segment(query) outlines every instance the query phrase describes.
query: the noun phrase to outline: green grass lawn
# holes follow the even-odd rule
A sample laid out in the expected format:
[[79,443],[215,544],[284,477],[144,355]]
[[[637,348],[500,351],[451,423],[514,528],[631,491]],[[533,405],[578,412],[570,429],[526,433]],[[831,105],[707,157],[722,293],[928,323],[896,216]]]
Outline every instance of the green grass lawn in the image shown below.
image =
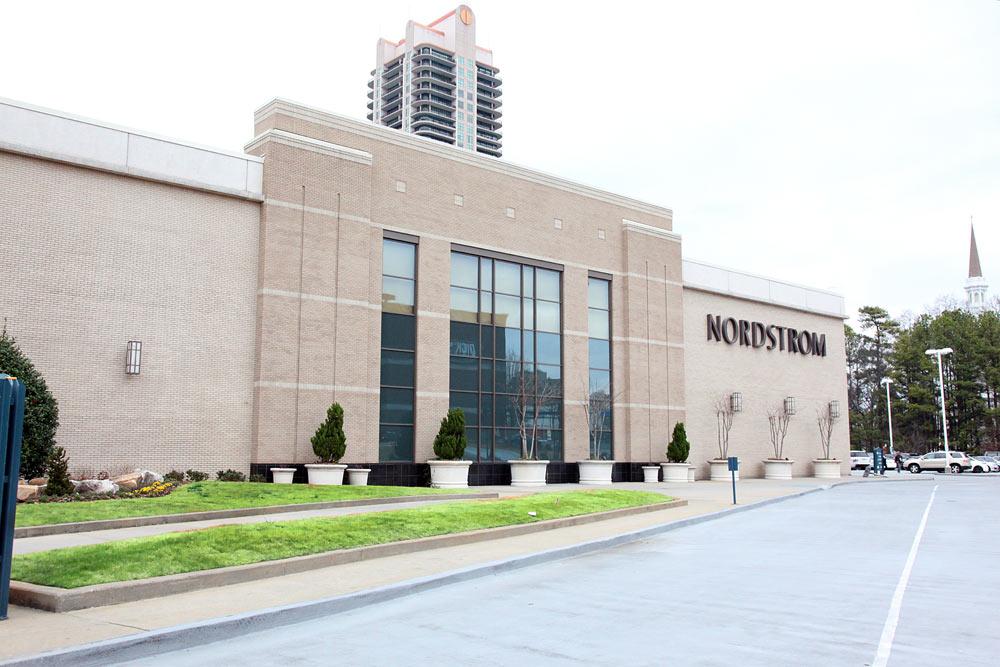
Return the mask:
[[87,546],[74,547],[14,556],[12,578],[19,581],[66,588],[139,579],[261,562],[336,550],[481,529],[527,523],[623,508],[667,502],[671,499],[653,492],[614,490],[589,490],[583,491],[544,493],[510,499],[445,503],[421,508],[322,518],[223,526]]
[[16,512],[16,526],[23,527],[75,522],[187,513],[193,512],[358,499],[454,493],[458,490],[443,490],[419,487],[369,486],[321,486],[205,481],[185,485],[166,496],[155,498],[120,499],[61,503],[36,503],[18,504]]

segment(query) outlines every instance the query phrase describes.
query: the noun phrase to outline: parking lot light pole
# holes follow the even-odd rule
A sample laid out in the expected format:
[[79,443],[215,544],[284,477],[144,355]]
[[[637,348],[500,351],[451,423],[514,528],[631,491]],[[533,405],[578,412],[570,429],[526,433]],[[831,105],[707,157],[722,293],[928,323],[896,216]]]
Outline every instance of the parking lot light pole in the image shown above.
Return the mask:
[[881,379],[881,384],[885,385],[887,402],[888,420],[889,443],[890,447],[889,449],[890,455],[894,455],[894,450],[891,407],[890,390],[890,384],[893,382],[891,378],[885,377]]
[[943,383],[942,357],[953,352],[952,348],[928,349],[924,352],[930,356],[936,356],[937,360],[939,375],[939,386],[941,403],[942,423],[944,440],[945,458],[944,473],[950,473],[949,450],[944,388]]

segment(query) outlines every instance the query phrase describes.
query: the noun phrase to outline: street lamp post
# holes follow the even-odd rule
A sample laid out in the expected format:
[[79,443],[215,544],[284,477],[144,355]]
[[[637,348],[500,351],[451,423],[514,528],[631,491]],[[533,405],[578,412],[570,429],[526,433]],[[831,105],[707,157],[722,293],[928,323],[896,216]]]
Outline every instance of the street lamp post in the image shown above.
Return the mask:
[[936,356],[937,360],[939,375],[939,385],[941,404],[942,424],[944,440],[945,458],[944,473],[950,473],[950,462],[945,398],[943,382],[942,357],[953,352],[952,348],[928,349],[924,352],[930,356]]
[[894,449],[892,423],[891,403],[890,394],[890,384],[893,382],[891,378],[885,377],[880,382],[886,387],[886,394],[888,418],[889,444],[890,444],[890,455],[895,455]]

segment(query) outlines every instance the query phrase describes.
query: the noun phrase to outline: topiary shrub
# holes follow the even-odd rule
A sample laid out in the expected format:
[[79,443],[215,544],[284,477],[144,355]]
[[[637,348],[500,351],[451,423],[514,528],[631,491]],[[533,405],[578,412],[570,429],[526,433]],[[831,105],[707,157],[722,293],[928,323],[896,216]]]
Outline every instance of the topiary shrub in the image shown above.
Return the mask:
[[49,472],[47,484],[45,488],[45,494],[49,496],[66,496],[74,493],[75,488],[70,480],[68,469],[68,458],[63,447],[54,446],[49,455],[45,465]]
[[464,412],[457,407],[449,410],[446,416],[442,419],[438,434],[435,438],[433,445],[434,454],[440,459],[447,460],[457,460],[463,458],[466,447],[465,423]]
[[218,481],[231,482],[243,482],[247,480],[243,473],[230,469],[216,472]]
[[683,422],[677,422],[674,427],[672,436],[667,449],[667,457],[669,462],[674,463],[682,463],[686,462],[690,451],[690,446],[686,436],[686,431]]
[[319,427],[310,441],[314,452],[321,463],[336,463],[343,457],[346,450],[346,436],[343,429],[344,419],[344,412],[339,403],[335,403],[327,410],[327,419]]
[[28,479],[45,476],[46,464],[55,444],[55,435],[58,425],[58,407],[56,401],[49,391],[44,380],[27,357],[22,352],[13,338],[9,336],[5,324],[0,334],[0,371],[16,378],[25,385],[26,394],[22,438],[22,447],[20,468],[23,478]]

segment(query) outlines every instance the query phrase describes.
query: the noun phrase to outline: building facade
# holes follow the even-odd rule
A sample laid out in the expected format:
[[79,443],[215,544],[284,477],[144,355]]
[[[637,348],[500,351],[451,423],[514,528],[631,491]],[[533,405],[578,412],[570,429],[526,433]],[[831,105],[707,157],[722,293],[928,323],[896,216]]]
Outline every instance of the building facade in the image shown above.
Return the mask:
[[425,137],[467,150],[499,158],[502,154],[501,81],[490,50],[477,45],[475,16],[467,5],[461,6],[426,25],[409,21],[403,38],[398,41],[378,39],[375,68],[368,83],[368,118],[377,124]]
[[[729,452],[742,458],[744,475],[760,476],[769,450],[767,413],[777,405],[797,405],[784,448],[797,474],[811,474],[810,460],[821,455],[816,417],[846,403],[842,297],[684,259],[671,211],[417,136],[277,99],[255,112],[255,134],[244,155],[215,152],[11,102],[0,104],[0,218],[7,233],[0,245],[0,260],[17,269],[0,288],[0,315],[48,380],[61,406],[59,440],[79,467],[234,468],[266,475],[272,465],[300,466],[315,459],[308,441],[334,400],[345,408],[346,463],[373,467],[372,483],[423,484],[437,428],[450,406],[465,411],[472,483],[509,481],[508,460],[523,456],[522,416],[530,414],[530,446],[550,462],[549,481],[575,481],[577,461],[592,456],[616,460],[615,479],[641,479],[641,463],[662,461],[673,424],[685,421],[699,478],[717,453],[717,405],[739,395],[743,410],[734,418]],[[847,416],[835,421],[833,453],[848,460]],[[142,342],[140,374],[125,375],[127,341]],[[596,425],[587,408],[596,394],[612,404]]]

